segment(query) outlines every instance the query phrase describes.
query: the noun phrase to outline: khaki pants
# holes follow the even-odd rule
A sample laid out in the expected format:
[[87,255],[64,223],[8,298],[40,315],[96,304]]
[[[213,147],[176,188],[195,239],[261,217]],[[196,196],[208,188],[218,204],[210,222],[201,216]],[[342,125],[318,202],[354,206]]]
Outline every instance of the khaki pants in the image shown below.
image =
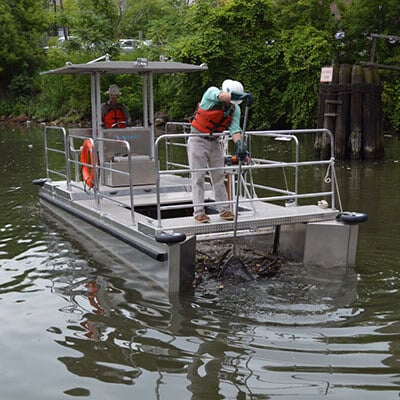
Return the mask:
[[[227,193],[224,182],[224,157],[221,145],[218,139],[213,139],[209,140],[200,136],[198,137],[190,137],[188,141],[188,156],[190,169],[204,169],[204,171],[192,172],[192,192],[193,204],[204,203],[205,198],[205,183],[204,178],[208,168],[221,168],[218,170],[209,171],[211,176],[215,199],[217,202],[221,201],[223,202],[228,200]],[[204,212],[204,206],[194,206],[194,216]],[[220,204],[216,207],[220,213],[227,209],[227,205]]]

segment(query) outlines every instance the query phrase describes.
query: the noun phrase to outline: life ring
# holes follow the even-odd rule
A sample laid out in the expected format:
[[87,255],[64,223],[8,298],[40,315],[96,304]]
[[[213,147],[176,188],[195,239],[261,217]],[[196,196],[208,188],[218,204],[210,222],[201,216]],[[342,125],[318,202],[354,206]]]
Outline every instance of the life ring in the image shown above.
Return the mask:
[[365,213],[355,212],[341,212],[337,217],[337,219],[347,224],[355,224],[367,221],[368,217],[369,216]]
[[85,165],[82,166],[82,175],[84,183],[87,187],[92,188],[94,187],[94,171],[93,148],[93,143],[91,139],[86,139],[83,143],[81,150],[80,157],[80,162]]

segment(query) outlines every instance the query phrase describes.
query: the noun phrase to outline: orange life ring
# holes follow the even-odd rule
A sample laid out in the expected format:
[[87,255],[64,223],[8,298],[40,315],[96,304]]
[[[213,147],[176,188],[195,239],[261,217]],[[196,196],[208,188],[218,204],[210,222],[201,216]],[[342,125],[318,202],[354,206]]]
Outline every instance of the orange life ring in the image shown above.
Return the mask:
[[[82,175],[84,184],[90,188],[93,188],[94,184],[94,170],[93,165],[94,167],[93,152],[93,145],[92,140],[86,139],[83,143],[81,150],[80,157],[80,162],[85,165],[82,166]],[[91,165],[92,167],[88,166]]]

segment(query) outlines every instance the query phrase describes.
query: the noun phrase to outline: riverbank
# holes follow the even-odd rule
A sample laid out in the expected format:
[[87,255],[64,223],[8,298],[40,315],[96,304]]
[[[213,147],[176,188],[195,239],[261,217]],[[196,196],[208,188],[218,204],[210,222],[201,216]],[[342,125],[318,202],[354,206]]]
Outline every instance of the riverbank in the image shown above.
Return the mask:
[[[83,119],[78,122],[68,122],[63,120],[63,118],[53,120],[49,122],[44,119],[38,119],[32,118],[25,114],[20,114],[16,116],[0,116],[0,124],[4,125],[7,124],[16,124],[20,125],[39,124],[37,125],[44,124],[52,125],[56,126],[63,125],[70,127],[79,127],[86,128],[91,126],[90,120]],[[154,125],[157,127],[163,127],[170,119],[166,113],[162,112],[155,113]],[[141,120],[138,119],[132,122],[136,126],[141,126],[142,124]]]

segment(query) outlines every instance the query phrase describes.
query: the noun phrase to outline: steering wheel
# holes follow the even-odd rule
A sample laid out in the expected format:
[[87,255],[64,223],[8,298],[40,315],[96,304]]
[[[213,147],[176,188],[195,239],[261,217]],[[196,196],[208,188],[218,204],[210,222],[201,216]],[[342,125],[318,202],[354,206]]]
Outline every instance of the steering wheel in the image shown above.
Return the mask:
[[125,128],[127,126],[126,121],[118,121],[114,123],[111,126],[111,128]]

